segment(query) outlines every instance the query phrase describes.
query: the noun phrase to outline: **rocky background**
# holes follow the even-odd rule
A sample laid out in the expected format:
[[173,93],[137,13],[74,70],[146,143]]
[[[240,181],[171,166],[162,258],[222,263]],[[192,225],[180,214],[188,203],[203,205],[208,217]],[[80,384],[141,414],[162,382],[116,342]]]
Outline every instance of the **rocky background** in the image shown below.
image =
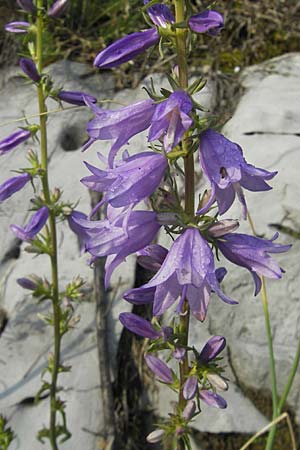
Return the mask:
[[[280,172],[272,182],[274,189],[270,192],[247,196],[250,212],[260,235],[270,238],[277,229],[281,232],[280,243],[294,243],[289,253],[276,256],[286,271],[282,281],[271,281],[267,283],[280,391],[284,387],[300,336],[299,296],[300,199],[300,54],[290,53],[244,70],[240,75],[240,96],[233,114],[223,129],[224,135],[241,145],[248,161],[260,167]],[[51,332],[37,315],[45,310],[46,304],[39,305],[16,284],[16,279],[29,273],[49,274],[48,262],[24,252],[25,245],[15,240],[9,229],[10,223],[23,224],[26,220],[26,210],[30,203],[31,187],[27,188],[0,205],[1,240],[0,245],[0,411],[6,415],[16,435],[10,449],[35,450],[42,448],[35,438],[36,433],[48,420],[48,398],[34,406],[34,397],[40,386],[40,375],[51,347]],[[230,389],[225,395],[229,405],[226,411],[206,408],[194,423],[195,449],[238,449],[247,439],[247,434],[256,432],[268,422],[270,410],[270,385],[268,359],[261,300],[253,297],[253,283],[246,271],[227,264],[229,273],[224,282],[224,290],[241,303],[232,307],[212,298],[205,324],[192,322],[191,343],[200,348],[211,334],[225,335],[228,343],[226,361]],[[63,340],[63,361],[72,366],[72,373],[61,376],[62,396],[67,402],[67,417],[73,437],[61,447],[68,450],[105,448],[101,439],[103,424],[95,330],[95,306],[92,295],[92,270],[86,265],[86,256],[80,256],[78,242],[65,224],[59,230],[60,254],[60,281],[63,286],[77,273],[87,279],[84,301],[76,308],[81,322]],[[151,423],[154,414],[167,415],[172,409],[170,392],[153,384],[153,379],[144,371],[141,361],[142,341],[130,339],[117,321],[119,313],[132,307],[120,298],[122,291],[133,285],[142,274],[136,272],[133,256],[115,272],[110,293],[110,357],[115,389],[119,397],[116,407],[122,420],[121,431],[127,433],[127,450],[128,433],[140,440]],[[85,155],[79,150],[86,138],[85,124],[90,116],[89,112],[82,108],[49,115],[50,175],[51,186],[62,186],[65,199],[79,200],[78,209],[89,212],[90,195],[78,180],[87,173],[82,161],[95,163],[97,149],[105,154],[110,143],[95,144]],[[135,89],[122,90],[115,94],[115,78],[107,74],[96,74],[83,64],[61,61],[48,67],[58,85],[64,84],[65,89],[83,90],[97,96],[98,100],[113,99],[116,103],[129,104],[146,96],[140,85]],[[25,85],[16,68],[0,71],[0,110],[1,124],[23,116],[35,115],[37,109],[33,86]],[[1,159],[0,184],[9,177],[12,170],[26,166],[25,152],[36,145],[30,141]],[[295,432],[299,431],[300,416],[299,371],[289,398],[289,408],[295,417]],[[217,86],[211,81],[201,95],[201,103],[210,108],[217,103]],[[129,149],[132,153],[145,149],[145,134],[132,139]],[[283,432],[278,442],[278,449],[289,450],[288,436]],[[0,138],[5,137],[16,126],[11,124],[0,127]],[[240,207],[229,210],[228,217],[240,219]],[[138,396],[139,417],[133,412],[134,394]],[[146,442],[139,440],[135,448],[146,449]],[[153,75],[157,85],[164,81],[160,75]],[[145,382],[147,394],[138,383],[142,378]],[[247,224],[241,222],[241,231],[249,232]],[[213,441],[210,433],[219,433]],[[161,243],[166,241],[165,235],[160,236]],[[113,108],[117,104],[103,103]]]

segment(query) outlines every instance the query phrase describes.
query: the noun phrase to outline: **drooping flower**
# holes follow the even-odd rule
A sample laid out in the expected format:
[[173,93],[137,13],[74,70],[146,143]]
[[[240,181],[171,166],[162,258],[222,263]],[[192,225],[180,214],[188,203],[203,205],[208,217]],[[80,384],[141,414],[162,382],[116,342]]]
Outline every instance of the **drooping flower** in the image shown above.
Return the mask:
[[151,28],[146,30],[132,33],[114,42],[99,53],[94,60],[94,66],[95,66],[101,69],[108,68],[112,68],[124,63],[134,58],[138,55],[159,42],[160,37],[156,28]]
[[96,191],[105,193],[101,204],[108,202],[115,208],[136,204],[142,200],[148,197],[153,193],[160,183],[168,164],[167,160],[164,155],[153,152],[144,152],[128,158],[116,167],[112,169],[102,170],[95,167],[86,162],[86,165],[93,175],[85,177],[80,181],[90,189]]
[[31,176],[27,173],[22,173],[22,174],[11,178],[6,181],[1,185],[0,186],[0,202],[4,201],[15,193],[22,189],[31,179]]
[[200,399],[205,402],[208,406],[215,407],[222,409],[224,409],[227,407],[227,403],[225,399],[219,395],[211,391],[207,390],[201,390],[199,394]]
[[197,214],[206,213],[215,200],[218,205],[219,213],[224,214],[231,206],[237,194],[243,206],[244,216],[246,218],[247,210],[242,188],[252,191],[266,191],[272,189],[265,181],[273,178],[277,173],[254,167],[254,166],[247,163],[243,156],[242,150],[239,145],[234,143],[212,129],[208,129],[201,134],[200,139],[200,164],[211,185],[211,197],[204,207],[199,210]]
[[62,90],[57,95],[60,100],[65,102],[71,104],[79,106],[83,106],[87,105],[85,99],[89,101],[91,103],[97,103],[97,99],[95,97],[83,92],[77,91],[68,91]]
[[150,127],[152,117],[156,106],[150,98],[136,103],[116,110],[105,110],[96,106],[87,100],[86,103],[92,110],[95,113],[96,117],[87,123],[87,132],[90,138],[90,140],[85,147],[86,148],[93,142],[97,140],[114,140],[109,155],[108,160],[110,168],[113,168],[113,164],[115,156],[118,151],[123,145],[127,144],[130,138]]
[[[165,28],[170,24],[175,22],[175,20],[174,16],[172,12],[166,5],[158,3],[153,5],[148,8],[147,9],[147,13],[154,24],[159,27]],[[144,5],[148,4],[150,0],[144,0]]]
[[197,33],[207,33],[211,35],[217,35],[224,26],[224,20],[223,16],[219,12],[212,10],[208,10],[200,13],[196,15],[189,17],[188,24],[191,30]]
[[145,360],[147,365],[151,371],[155,374],[156,378],[165,383],[172,384],[173,382],[173,375],[171,369],[160,359],[150,354],[146,354],[145,356]]
[[56,0],[52,6],[50,8],[47,13],[48,16],[54,18],[60,17],[66,10],[67,6],[68,6],[69,0]]
[[156,339],[160,337],[160,333],[154,328],[150,322],[137,315],[133,313],[122,313],[119,315],[119,319],[123,326],[124,326],[132,332],[140,336],[151,339]]
[[29,222],[25,227],[21,227],[17,225],[12,224],[10,227],[15,234],[18,238],[24,241],[28,241],[32,240],[36,236],[46,223],[48,219],[49,213],[48,207],[44,206],[35,212],[31,218]]
[[2,140],[0,142],[0,155],[3,155],[7,153],[11,150],[13,149],[21,143],[24,142],[30,138],[31,134],[29,130],[20,129],[20,130],[13,133]]
[[193,121],[189,114],[194,106],[189,95],[183,91],[176,91],[170,95],[168,99],[158,104],[155,110],[151,123],[148,140],[151,142],[157,139],[162,139],[163,141],[165,151],[170,152],[180,141],[186,130],[192,125]]
[[20,59],[19,64],[23,72],[32,80],[37,83],[40,81],[41,77],[37,70],[36,66],[32,59],[23,57],[23,58]]
[[226,258],[233,263],[249,270],[255,282],[255,295],[257,295],[261,288],[261,280],[259,275],[262,275],[268,278],[278,279],[282,277],[282,270],[276,261],[270,257],[268,253],[280,253],[288,251],[292,245],[287,245],[275,244],[273,241],[278,238],[278,233],[270,240],[268,240],[244,234],[234,233],[225,235],[217,241],[218,247]]
[[18,33],[27,33],[28,30],[30,26],[31,26],[29,22],[19,21],[13,21],[15,22],[11,22],[5,25],[5,29],[7,32]]
[[36,8],[32,1],[33,0],[17,0],[17,5],[18,3],[19,7],[25,11],[30,12],[34,12]]
[[202,349],[199,355],[199,362],[206,364],[213,360],[214,359],[222,352],[226,345],[226,339],[222,336],[212,336],[206,343]]
[[192,314],[199,320],[204,321],[212,289],[226,303],[234,304],[236,302],[225,295],[220,289],[218,281],[215,274],[214,259],[212,252],[208,244],[202,237],[198,229],[194,228],[188,228],[174,241],[160,269],[149,282],[139,288],[140,294],[145,289],[156,287],[154,296],[153,311],[154,315],[161,315],[180,297],[180,301],[177,310],[180,314],[185,297],[187,298]]

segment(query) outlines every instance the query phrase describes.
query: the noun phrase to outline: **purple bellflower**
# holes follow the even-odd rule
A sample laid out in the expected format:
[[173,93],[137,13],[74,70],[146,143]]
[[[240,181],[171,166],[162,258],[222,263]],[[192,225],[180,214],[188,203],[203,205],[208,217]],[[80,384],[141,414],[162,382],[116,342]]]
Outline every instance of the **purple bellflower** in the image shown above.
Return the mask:
[[[147,13],[154,24],[159,27],[164,28],[165,28],[170,24],[175,22],[175,19],[173,14],[169,8],[165,5],[158,3],[159,4],[155,4],[147,9]],[[150,0],[144,0],[144,5],[148,4]]]
[[152,46],[157,44],[159,42],[160,36],[156,28],[151,28],[146,30],[132,33],[118,40],[100,52],[96,57],[94,61],[94,66],[102,69],[115,67],[132,59]]
[[29,130],[26,130],[22,129],[18,131],[17,131],[0,141],[0,156],[5,154],[16,147],[21,143],[24,142],[30,138],[31,134]]
[[15,22],[11,22],[5,25],[5,29],[7,32],[18,33],[27,33],[29,27],[31,26],[29,22],[19,21],[13,21]]
[[154,328],[150,322],[135,314],[131,313],[122,313],[119,315],[119,319],[123,326],[130,330],[132,332],[140,336],[151,339],[156,339],[160,337],[160,333]]
[[79,211],[75,210],[73,210],[70,215],[67,216],[68,223],[70,228],[77,236],[79,240],[80,250],[81,254],[85,251],[86,247],[86,243],[89,239],[90,237],[86,230],[78,223],[78,221],[83,220],[87,220],[87,215]]
[[208,10],[202,12],[199,14],[193,16],[188,20],[188,24],[191,30],[197,33],[207,33],[211,35],[217,35],[224,26],[224,19],[222,15],[218,12],[213,10]]
[[160,269],[148,283],[138,289],[141,294],[143,289],[147,289],[156,287],[154,296],[153,311],[154,315],[161,315],[180,297],[180,301],[176,312],[180,313],[185,297],[188,300],[191,311],[196,318],[201,321],[205,319],[210,296],[212,289],[225,302],[231,304],[238,303],[225,295],[221,290],[215,273],[214,258],[211,250],[208,244],[202,237],[198,229],[194,228],[188,228],[174,241]]
[[124,145],[127,144],[130,138],[143,131],[149,127],[156,107],[155,103],[150,99],[141,101],[131,105],[115,110],[104,110],[91,103],[87,99],[86,103],[92,110],[95,113],[96,117],[87,123],[87,132],[90,138],[90,139],[83,149],[87,149],[90,144],[97,140],[112,140],[114,141],[109,154],[108,160],[110,168],[113,168],[113,164],[115,156],[120,148]]
[[153,193],[160,183],[167,168],[168,164],[167,160],[164,155],[153,152],[143,152],[129,158],[113,169],[101,170],[87,163],[86,165],[93,175],[85,177],[80,181],[90,189],[99,192],[105,192],[103,199],[97,206],[97,209],[102,203],[109,202],[115,208],[136,204],[142,200],[148,197]]
[[146,354],[148,355],[145,355],[145,360],[147,365],[151,371],[155,374],[156,378],[162,382],[169,384],[173,384],[173,375],[171,369],[160,359],[150,354]]
[[224,337],[220,336],[212,336],[206,343],[202,349],[199,355],[199,362],[206,364],[213,360],[214,359],[222,352],[226,345],[226,340]]
[[211,194],[210,198],[204,207],[199,210],[196,214],[201,214],[206,213],[212,204],[217,201],[219,212],[222,215],[232,206],[236,193],[243,206],[244,219],[246,218],[247,210],[242,188],[252,191],[266,191],[272,189],[265,181],[273,178],[277,173],[254,167],[254,166],[247,163],[243,156],[242,150],[239,145],[234,143],[212,129],[208,129],[201,134],[200,139],[200,162],[204,173],[207,177],[211,185]]
[[24,241],[28,241],[33,240],[35,236],[36,236],[46,223],[48,219],[49,213],[49,209],[45,206],[36,211],[35,214],[31,218],[29,222],[25,227],[21,227],[13,224],[10,227],[15,234],[18,238]]
[[52,5],[48,11],[47,15],[53,18],[59,17],[65,12],[69,2],[69,0],[56,0],[53,5]]
[[261,280],[259,274],[269,278],[278,279],[282,277],[282,270],[276,261],[269,256],[268,253],[280,253],[288,251],[292,245],[287,245],[275,244],[273,241],[278,238],[278,233],[270,240],[263,239],[253,236],[236,233],[223,235],[217,242],[218,247],[226,258],[233,263],[249,270],[255,282],[255,295],[257,295],[261,288]]
[[208,406],[224,409],[227,407],[227,403],[225,399],[219,395],[208,390],[201,390],[199,394],[200,399],[205,402]]
[[97,103],[97,99],[95,97],[80,91],[67,91],[63,90],[58,93],[58,97],[60,100],[73,105],[82,106],[86,106],[86,102],[85,99],[89,101],[91,103]]
[[168,99],[158,104],[156,107],[151,123],[148,140],[151,142],[157,139],[162,139],[164,144],[165,151],[170,152],[180,141],[186,130],[192,125],[193,121],[188,114],[191,112],[193,105],[192,101],[189,95],[183,91],[177,91],[172,93]]
[[33,81],[37,83],[40,81],[41,77],[37,70],[36,66],[32,59],[23,57],[23,58],[20,59],[19,64],[23,72]]
[[1,185],[0,186],[0,202],[1,202],[12,196],[12,195],[20,190],[31,180],[31,176],[27,173],[22,173],[22,174],[11,178],[6,181]]
[[30,12],[34,12],[36,8],[32,1],[33,0],[17,0],[17,5],[18,3],[19,7],[25,11]]

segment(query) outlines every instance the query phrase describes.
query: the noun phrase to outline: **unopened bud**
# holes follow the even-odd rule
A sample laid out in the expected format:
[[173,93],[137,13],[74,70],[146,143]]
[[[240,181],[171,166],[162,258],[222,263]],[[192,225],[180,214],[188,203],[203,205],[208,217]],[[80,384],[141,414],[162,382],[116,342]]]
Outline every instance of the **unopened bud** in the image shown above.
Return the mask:
[[160,442],[163,438],[165,434],[165,431],[161,429],[157,429],[152,432],[146,437],[147,442],[152,443],[156,443]]
[[196,405],[195,401],[191,400],[189,401],[188,401],[184,409],[182,414],[185,420],[186,419],[188,421],[192,419],[195,413],[196,409]]
[[215,388],[222,391],[227,391],[229,387],[227,382],[222,377],[217,374],[213,373],[208,373],[207,376],[207,378],[211,385]]
[[32,12],[36,10],[35,6],[32,1],[33,0],[17,0],[17,3],[21,9],[25,10],[23,11]]
[[47,15],[53,18],[56,18],[62,15],[65,11],[68,5],[69,1],[70,0],[57,0],[51,7],[48,12]]
[[37,83],[39,82],[41,78],[37,70],[35,63],[30,58],[26,58],[25,57],[21,58],[19,63],[20,67],[25,74],[26,75],[33,81]]
[[236,220],[230,219],[226,219],[218,222],[211,226],[208,230],[209,234],[213,237],[220,237],[226,234],[235,231],[239,226],[239,222]]

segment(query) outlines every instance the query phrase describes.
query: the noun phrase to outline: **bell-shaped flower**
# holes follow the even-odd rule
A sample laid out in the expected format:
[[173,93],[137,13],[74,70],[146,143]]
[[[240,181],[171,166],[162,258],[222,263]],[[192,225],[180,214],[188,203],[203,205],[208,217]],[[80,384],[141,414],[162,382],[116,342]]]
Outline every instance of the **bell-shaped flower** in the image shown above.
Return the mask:
[[212,336],[206,343],[202,349],[199,355],[199,362],[204,363],[204,364],[208,363],[214,359],[222,352],[226,345],[226,339],[222,336]]
[[193,31],[197,33],[207,33],[211,35],[217,35],[224,26],[224,20],[223,16],[219,12],[212,10],[207,10],[195,15],[190,17],[188,21],[189,28]]
[[33,81],[37,83],[40,81],[41,77],[37,70],[37,68],[33,60],[32,59],[23,57],[23,58],[20,59],[19,64],[23,72]]
[[[164,28],[165,28],[170,24],[175,22],[175,19],[173,14],[171,10],[165,5],[161,3],[157,3],[146,9],[147,13],[154,24],[159,27]],[[144,5],[148,4],[150,0],[144,0]]]
[[228,260],[237,265],[248,269],[253,277],[255,284],[255,295],[257,295],[261,288],[261,281],[260,276],[262,275],[268,278],[278,279],[282,277],[282,270],[276,261],[269,256],[269,253],[282,253],[288,251],[292,245],[287,245],[275,244],[273,241],[278,238],[278,233],[270,240],[268,240],[244,234],[235,233],[223,235],[217,242],[218,248]]
[[108,202],[115,208],[136,204],[142,200],[148,197],[153,193],[160,183],[168,166],[168,162],[164,155],[153,152],[144,152],[130,157],[113,169],[101,170],[87,163],[86,165],[93,175],[85,177],[80,181],[90,189],[96,191],[105,193],[101,203]]
[[160,333],[154,328],[150,322],[137,315],[133,313],[122,313],[119,315],[119,319],[123,326],[130,330],[132,332],[140,336],[151,339],[157,339],[160,337]]
[[44,226],[48,220],[49,212],[48,208],[45,206],[35,212],[31,218],[29,222],[25,227],[21,227],[13,224],[10,227],[15,234],[18,238],[24,241],[29,241],[34,239],[34,238]]
[[5,29],[7,32],[18,33],[27,33],[30,26],[31,26],[29,22],[19,21],[15,21],[13,22],[8,23],[5,25]]
[[69,91],[61,90],[58,94],[57,96],[60,100],[73,105],[82,106],[86,106],[86,102],[87,100],[91,103],[97,103],[97,99],[93,96],[83,92],[79,91]]
[[192,118],[189,115],[193,107],[192,101],[189,95],[184,91],[180,90],[173,93],[165,100],[157,105],[152,120],[148,138],[149,142],[159,139],[163,139],[164,148],[166,152],[170,152],[181,140],[186,130],[190,128],[193,122]]
[[13,133],[2,140],[0,142],[0,155],[4,155],[17,146],[21,143],[24,142],[30,138],[31,134],[29,130],[20,129],[20,130]]
[[0,186],[0,202],[4,201],[15,193],[22,189],[31,179],[31,176],[27,173],[22,173],[22,174],[11,178],[6,181],[1,185]]
[[157,379],[163,382],[168,384],[172,384],[173,382],[173,377],[172,370],[160,359],[150,354],[146,354],[148,355],[145,355],[145,360],[147,365],[152,372],[153,372]]
[[201,321],[205,319],[210,296],[212,290],[225,302],[231,304],[238,303],[225,295],[221,290],[215,273],[214,258],[211,250],[208,244],[201,235],[198,229],[194,228],[188,228],[174,241],[160,269],[149,282],[139,288],[140,292],[144,289],[156,287],[154,296],[153,311],[154,315],[162,315],[179,297],[180,301],[176,312],[181,313],[183,302],[187,297],[191,311],[196,318]]
[[227,407],[227,403],[225,399],[219,395],[211,391],[207,390],[201,390],[199,394],[200,399],[205,402],[208,406],[224,409]]
[[85,145],[85,149],[92,143],[97,140],[114,140],[109,155],[108,160],[110,168],[113,168],[113,164],[115,156],[118,151],[123,145],[127,144],[130,138],[143,131],[149,127],[156,107],[155,103],[150,99],[141,101],[131,105],[115,110],[106,110],[98,107],[87,100],[86,103],[92,110],[95,113],[96,117],[87,123],[87,132],[91,140]]
[[108,68],[112,68],[124,63],[134,58],[138,55],[159,42],[160,36],[156,28],[151,28],[149,29],[132,33],[114,42],[99,53],[94,60],[94,66],[95,66],[101,69]]
[[217,201],[219,213],[223,214],[232,206],[236,193],[243,206],[244,217],[246,217],[247,210],[242,187],[250,191],[266,191],[272,189],[265,181],[273,178],[277,173],[254,167],[253,165],[247,163],[243,156],[242,150],[238,144],[234,143],[212,129],[208,129],[201,134],[200,139],[200,164],[211,185],[211,195],[209,200],[204,207],[199,210],[196,214],[201,214],[206,213],[212,204]]

